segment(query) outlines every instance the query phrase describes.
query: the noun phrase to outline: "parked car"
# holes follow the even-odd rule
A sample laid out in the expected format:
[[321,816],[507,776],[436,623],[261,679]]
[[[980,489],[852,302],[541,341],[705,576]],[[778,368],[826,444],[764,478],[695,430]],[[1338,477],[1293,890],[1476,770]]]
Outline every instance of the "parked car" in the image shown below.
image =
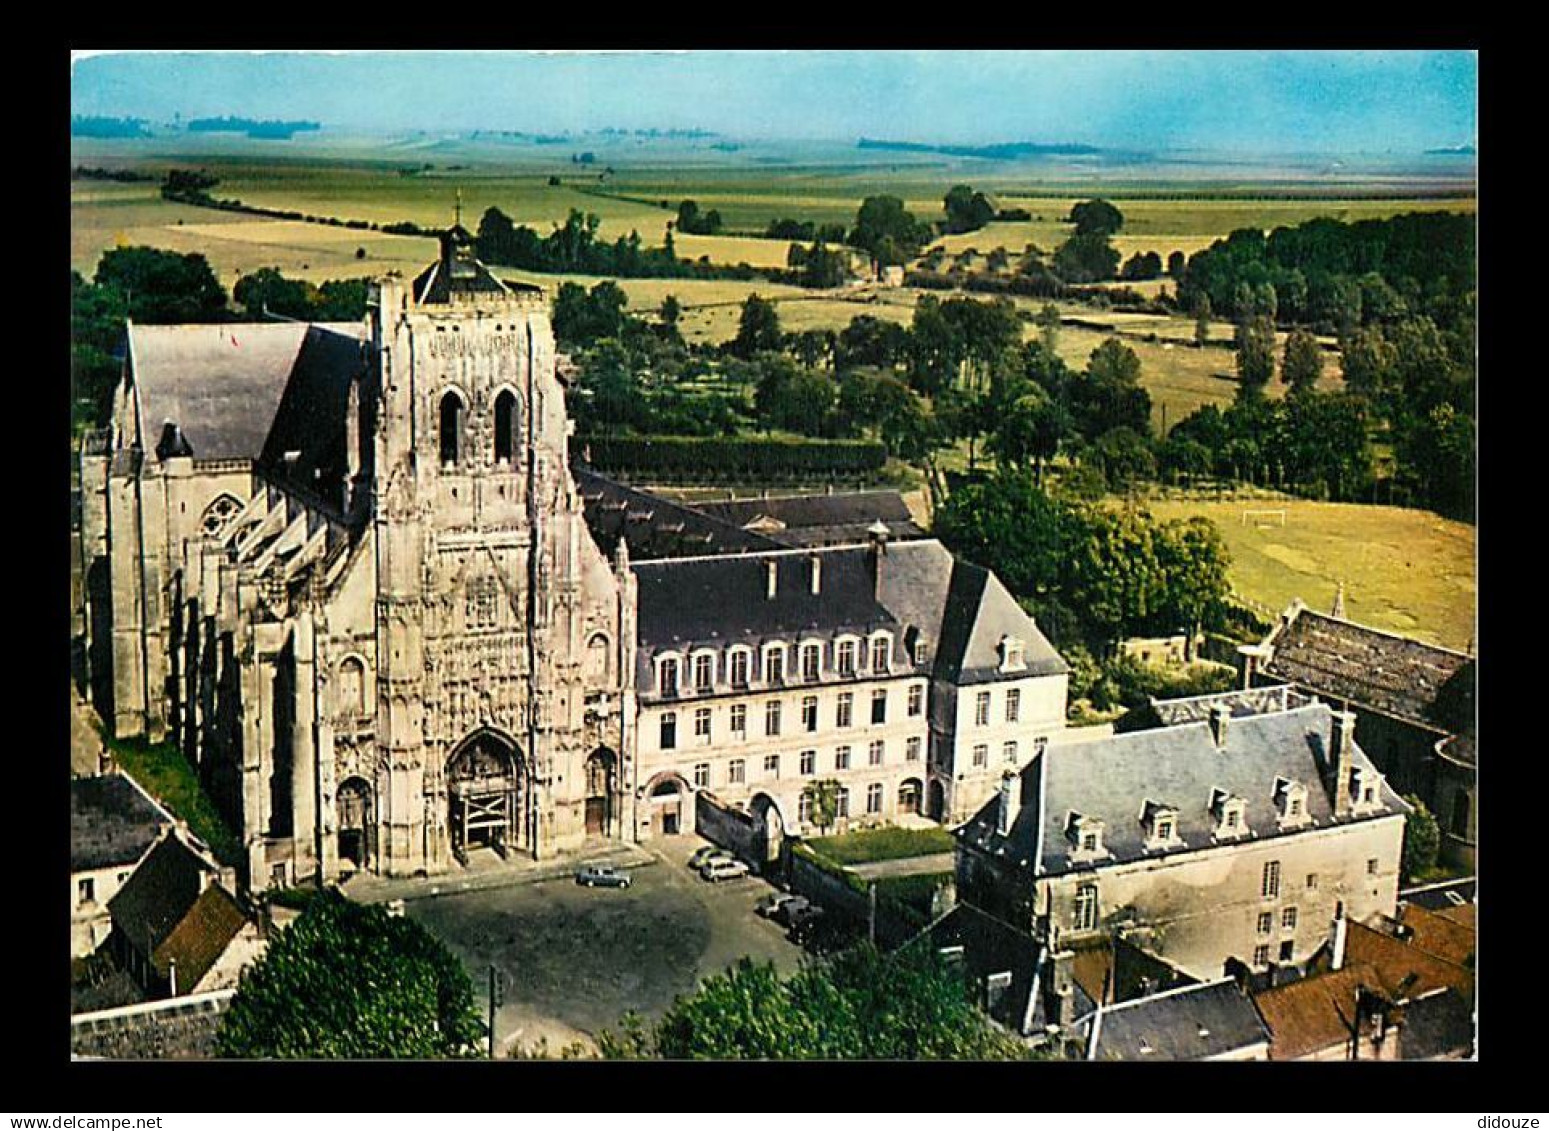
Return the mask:
[[609,887],[628,888],[631,884],[631,878],[625,870],[609,865],[586,865],[576,872],[576,883],[581,886],[592,887]]
[[775,921],[788,927],[793,916],[813,906],[807,898],[800,896],[794,896],[777,907],[770,917]]
[[799,929],[791,932],[791,939],[812,955],[821,957],[847,949],[866,936],[865,927],[849,917],[841,915],[821,915],[814,917],[806,917]]
[[690,869],[698,871],[713,859],[734,859],[733,855],[725,849],[712,846],[705,846],[696,850],[687,861],[687,865]]
[[781,912],[782,908],[791,903],[799,901],[803,904],[807,902],[804,897],[792,893],[774,892],[763,897],[754,907],[755,913],[766,918],[776,918]]
[[816,923],[823,918],[823,908],[807,903],[807,905],[796,908],[785,916],[785,926],[788,926],[793,942],[800,942]]
[[702,878],[710,882],[720,882],[724,880],[740,878],[749,875],[750,871],[749,866],[740,860],[715,858],[711,860],[701,869],[700,874]]

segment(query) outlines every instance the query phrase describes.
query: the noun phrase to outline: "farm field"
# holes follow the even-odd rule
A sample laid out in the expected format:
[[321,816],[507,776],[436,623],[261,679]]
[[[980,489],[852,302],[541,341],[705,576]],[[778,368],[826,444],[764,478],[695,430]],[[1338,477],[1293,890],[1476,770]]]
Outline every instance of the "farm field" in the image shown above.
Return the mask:
[[[1235,592],[1277,613],[1298,597],[1312,607],[1326,612],[1331,607],[1339,581],[1345,582],[1346,615],[1354,621],[1462,651],[1474,641],[1477,595],[1475,528],[1419,509],[1276,498],[1242,501],[1149,500],[1146,505],[1157,518],[1168,519],[1200,515],[1213,519],[1232,555],[1231,582]],[[1283,509],[1286,513],[1284,527],[1250,517],[1244,525],[1244,510]]]

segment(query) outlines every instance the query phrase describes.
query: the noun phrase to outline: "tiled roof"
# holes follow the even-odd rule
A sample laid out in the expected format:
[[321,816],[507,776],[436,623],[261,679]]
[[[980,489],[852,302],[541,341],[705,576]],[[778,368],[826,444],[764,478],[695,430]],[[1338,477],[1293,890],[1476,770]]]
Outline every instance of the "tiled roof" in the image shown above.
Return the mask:
[[[1191,723],[1139,731],[1084,743],[1053,744],[1022,771],[1022,802],[1008,837],[997,832],[998,798],[993,798],[955,833],[966,843],[1030,869],[1035,845],[1041,846],[1041,874],[1055,874],[1093,866],[1073,863],[1066,829],[1072,813],[1104,822],[1103,846],[1109,854],[1100,864],[1159,857],[1167,853],[1208,848],[1216,844],[1216,819],[1209,808],[1216,789],[1245,799],[1243,821],[1253,836],[1275,835],[1279,828],[1274,789],[1279,778],[1307,786],[1307,828],[1327,828],[1335,823],[1325,777],[1329,763],[1332,710],[1322,703],[1283,712],[1232,719],[1224,748],[1216,745],[1208,723]],[[1148,849],[1140,814],[1147,801],[1177,808],[1174,848]],[[1343,818],[1348,822],[1405,813],[1404,803],[1384,783],[1379,810],[1368,816]],[[1353,764],[1375,772],[1357,744]]]
[[235,898],[217,883],[212,883],[200,895],[152,955],[152,962],[161,977],[169,977],[172,963],[176,963],[178,986],[185,991],[198,983],[225,951],[237,934],[248,924],[248,920]]
[[1102,1009],[1100,1021],[1090,1020],[1086,1026],[1088,1035],[1096,1028],[1095,1048],[1089,1050],[1089,1058],[1100,1061],[1179,1061],[1211,1059],[1267,1045],[1270,1035],[1253,1003],[1233,979],[1227,978],[1210,983],[1183,987]]
[[115,929],[122,932],[140,954],[150,958],[183,919],[202,893],[211,864],[184,843],[175,832],[166,836],[151,850],[131,877],[109,902],[109,910]]
[[1413,933],[1406,941],[1411,946],[1428,954],[1459,966],[1468,966],[1475,956],[1476,932],[1473,920],[1474,905],[1468,904],[1454,910],[1462,915],[1449,915],[1444,912],[1432,912],[1423,907],[1411,905],[1401,905],[1398,914],[1399,922]]
[[1388,994],[1396,1000],[1415,997],[1442,987],[1455,989],[1469,1000],[1473,1000],[1474,978],[1472,970],[1428,953],[1413,944],[1361,923],[1353,922],[1347,927],[1346,956],[1347,962],[1364,964],[1375,970]]
[[70,794],[71,818],[71,871],[75,872],[136,864],[171,822],[171,818],[126,776],[115,773],[96,777],[72,779]]
[[1475,666],[1470,656],[1321,614],[1302,607],[1293,607],[1288,622],[1278,626],[1267,641],[1273,652],[1262,671],[1325,696],[1353,703],[1416,723],[1446,730],[1465,730],[1472,724],[1472,688]]
[[1306,978],[1257,993],[1252,997],[1271,1034],[1270,1058],[1276,1060],[1295,1059],[1348,1043],[1352,1038],[1357,990],[1363,989],[1381,994],[1385,989],[1375,969],[1364,963],[1352,961],[1339,970]]

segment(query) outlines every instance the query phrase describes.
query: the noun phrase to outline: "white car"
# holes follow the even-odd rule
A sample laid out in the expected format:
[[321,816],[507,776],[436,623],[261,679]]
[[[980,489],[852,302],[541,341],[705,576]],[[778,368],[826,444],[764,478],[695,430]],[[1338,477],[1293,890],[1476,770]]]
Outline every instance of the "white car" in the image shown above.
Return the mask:
[[750,872],[749,866],[739,860],[718,858],[712,860],[703,866],[700,872],[702,878],[712,883],[747,876]]

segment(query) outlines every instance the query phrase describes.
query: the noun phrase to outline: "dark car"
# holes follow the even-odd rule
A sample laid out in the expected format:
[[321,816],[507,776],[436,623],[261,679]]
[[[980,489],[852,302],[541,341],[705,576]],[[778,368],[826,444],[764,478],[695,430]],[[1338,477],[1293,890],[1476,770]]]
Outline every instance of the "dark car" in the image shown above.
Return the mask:
[[779,905],[770,913],[770,917],[776,922],[789,927],[794,916],[813,907],[807,898],[800,896],[792,896]]
[[788,911],[784,920],[789,929],[789,934],[793,941],[800,942],[825,916],[823,908],[809,904]]
[[631,884],[631,877],[623,870],[610,865],[586,865],[576,872],[576,883],[581,886],[592,887],[609,887],[628,888]]
[[792,903],[799,901],[804,905],[808,902],[802,897],[791,893],[773,892],[759,900],[754,909],[755,913],[765,918],[777,919],[783,908]]

